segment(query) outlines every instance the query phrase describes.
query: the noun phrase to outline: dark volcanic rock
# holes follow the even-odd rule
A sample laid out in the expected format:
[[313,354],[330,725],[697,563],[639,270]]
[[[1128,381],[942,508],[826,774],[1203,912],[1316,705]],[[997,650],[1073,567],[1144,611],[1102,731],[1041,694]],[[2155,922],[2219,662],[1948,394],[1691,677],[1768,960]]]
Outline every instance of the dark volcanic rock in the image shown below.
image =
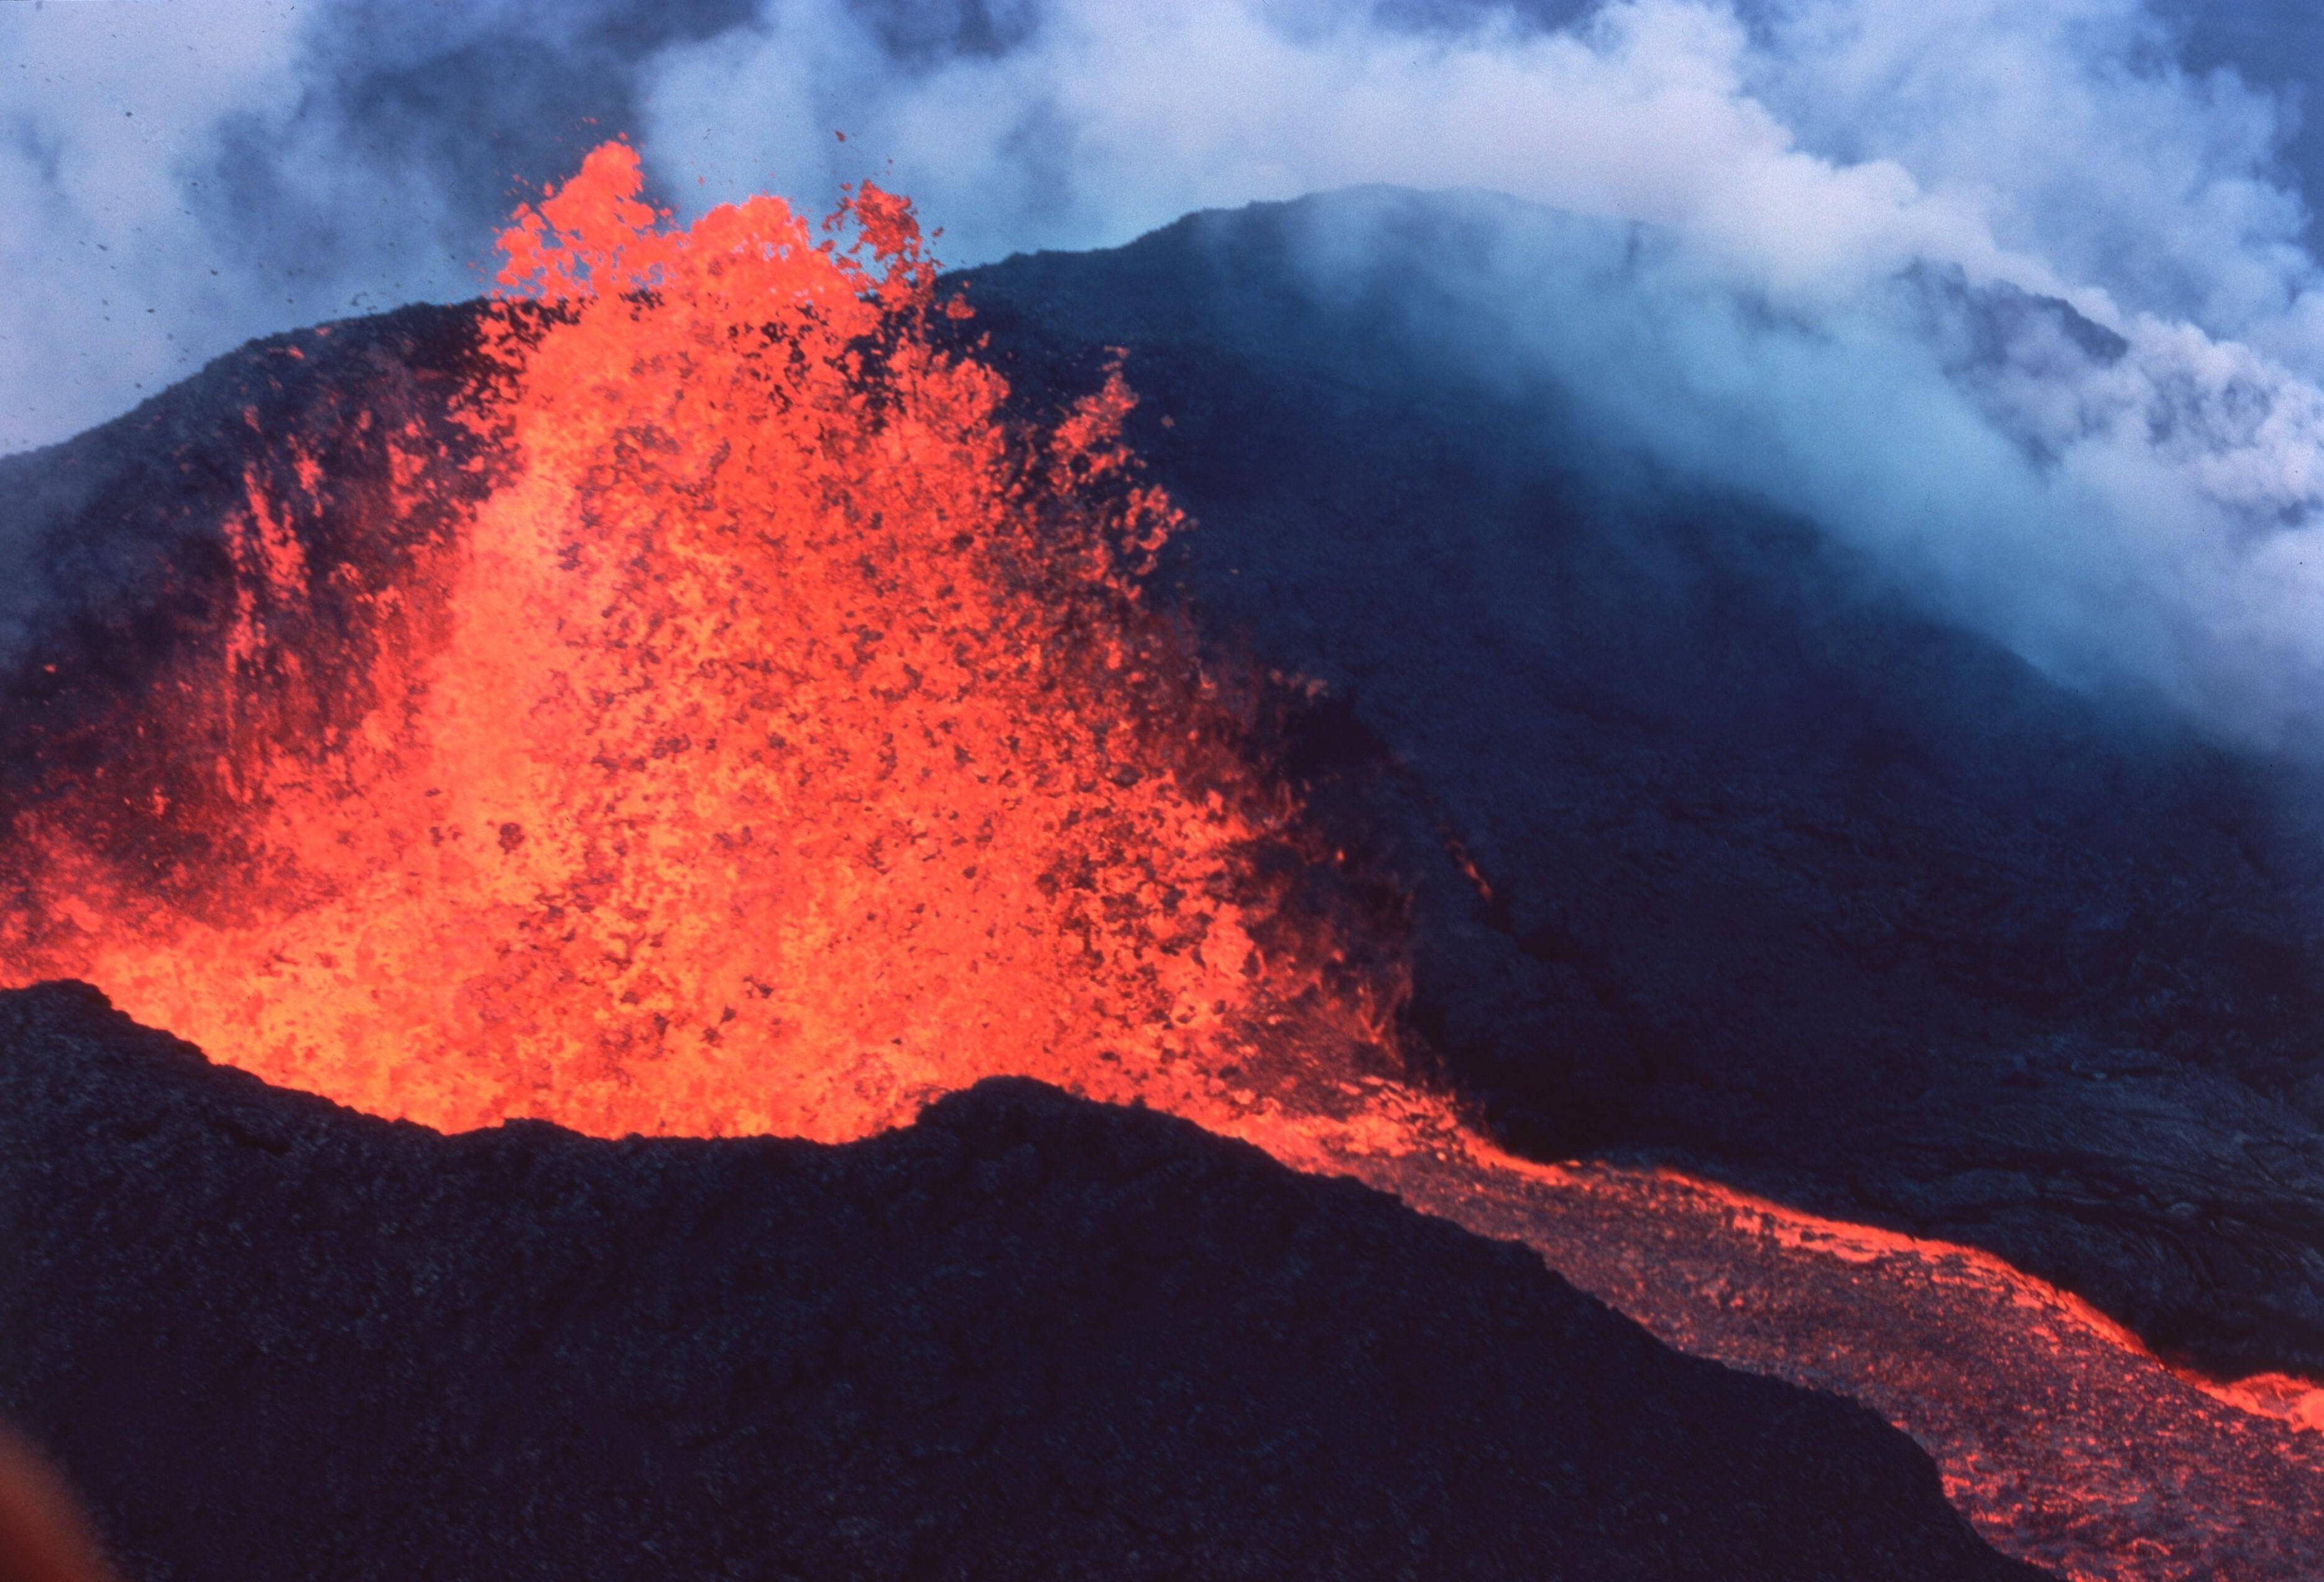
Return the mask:
[[[370,664],[383,642],[380,611],[399,607],[417,560],[442,546],[495,476],[493,452],[452,414],[478,383],[475,309],[419,306],[253,342],[115,421],[52,448],[0,458],[0,831],[62,797],[110,856],[146,874],[160,898],[198,910],[210,864],[241,862],[142,810],[198,802],[212,794],[248,720],[176,695],[173,679],[234,665],[261,685],[274,739],[325,750],[378,705]],[[278,550],[297,554],[306,571],[299,598],[283,598],[254,565],[255,500],[271,514]],[[230,630],[239,614],[253,646],[229,658]],[[13,876],[0,849],[0,898]]]
[[[1518,205],[1369,191],[1194,217],[1114,252],[1019,257],[965,277],[1003,365],[1036,405],[1095,383],[1110,346],[1128,347],[1137,445],[1198,521],[1168,569],[1222,643],[1329,683],[1333,696],[1288,733],[1314,806],[1414,897],[1415,1025],[1505,1140],[1537,1153],[1652,1152],[1821,1210],[1983,1245],[2088,1296],[2166,1350],[2227,1372],[2324,1365],[2324,781],[2203,741],[2153,704],[2069,691],[1983,638],[1939,621],[1812,524],[1663,480],[1581,431],[1561,390],[1526,382],[1457,269],[1546,218]],[[1320,284],[1304,242],[1338,229],[1343,270]]]
[[[0,674],[12,742],[80,684],[136,685],[183,643],[215,642],[236,572],[219,532],[222,520],[247,512],[254,489],[284,513],[284,524],[321,573],[312,582],[329,602],[312,615],[347,631],[362,624],[354,597],[393,580],[411,548],[442,531],[492,481],[484,449],[448,410],[476,385],[475,309],[420,306],[254,342],[119,418],[59,445],[0,459]],[[0,767],[13,781],[29,763],[15,757]]]
[[93,990],[55,985],[0,997],[0,1403],[51,1448],[88,1494],[133,1577],[158,1578],[738,1577],[1869,1578],[2032,1577],[1974,1540],[1919,1450],[1859,1408],[1679,1355],[1546,1272],[1531,1254],[1424,1218],[1354,1183],[1305,1178],[1174,1118],[1093,1106],[1026,1081],[995,1081],[934,1106],[916,1126],[844,1148],[781,1141],[592,1141],[537,1123],[449,1138],[270,1087],[113,1013]]

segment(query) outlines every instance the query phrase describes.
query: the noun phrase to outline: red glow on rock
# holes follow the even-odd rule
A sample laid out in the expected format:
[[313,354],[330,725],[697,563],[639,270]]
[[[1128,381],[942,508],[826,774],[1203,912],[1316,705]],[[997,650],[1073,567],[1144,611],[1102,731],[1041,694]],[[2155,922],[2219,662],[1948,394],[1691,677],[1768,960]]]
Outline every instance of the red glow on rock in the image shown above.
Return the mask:
[[64,1486],[42,1457],[7,1430],[0,1428],[0,1577],[14,1582],[106,1582],[110,1576],[85,1520]]

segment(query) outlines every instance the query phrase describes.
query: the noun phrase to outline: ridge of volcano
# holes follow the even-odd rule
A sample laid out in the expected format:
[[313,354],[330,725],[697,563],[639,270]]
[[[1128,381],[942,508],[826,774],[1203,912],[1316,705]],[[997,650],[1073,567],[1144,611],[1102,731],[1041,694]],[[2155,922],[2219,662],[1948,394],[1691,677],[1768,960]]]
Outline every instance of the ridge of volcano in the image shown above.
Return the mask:
[[[2087,1297],[2169,1355],[2221,1372],[2324,1372],[2323,884],[2311,771],[2221,746],[2135,698],[2084,697],[1921,606],[1812,523],[1674,482],[1614,489],[1551,389],[1512,392],[1433,341],[1399,308],[1425,256],[1382,256],[1378,279],[1319,287],[1296,257],[1298,228],[1336,204],[1403,204],[1415,237],[1441,236],[1446,199],[1371,192],[1194,217],[1112,252],[1027,256],[957,275],[1019,403],[1045,411],[1098,384],[1111,347],[1128,347],[1133,445],[1202,527],[1172,540],[1156,581],[1186,597],[1210,642],[1328,688],[1285,724],[1286,763],[1317,819],[1411,902],[1412,1032],[1499,1136],[1522,1152],[1666,1160],[1816,1210],[1984,1247]],[[428,437],[430,476],[407,492],[452,507],[489,482],[445,408],[465,387],[471,314],[422,308],[262,342],[79,439],[0,462],[0,813],[34,806],[118,746],[83,729],[225,608],[233,568],[217,536],[253,467],[289,473],[284,436],[320,458],[335,501],[401,488],[383,436],[407,421]],[[406,553],[440,522],[350,512],[389,539],[305,545],[311,560]],[[355,615],[323,604],[307,619],[353,630]]]
[[1975,1539],[1919,1448],[1858,1406],[1676,1354],[1508,1244],[1484,1241],[1351,1181],[1305,1176],[1172,1116],[1094,1105],[1023,1079],[994,1079],[932,1105],[915,1124],[859,1142],[585,1138],[538,1121],[448,1136],[272,1087],[132,1022],[80,985],[0,993],[0,1400],[78,1482],[131,1577],[612,1577],[636,1573],[768,1577],[2034,1577]]
[[[1471,220],[1548,222],[1515,200],[1370,189],[1192,216],[1115,251],[1024,255],[966,273],[967,294],[1024,400],[1042,404],[1092,381],[1109,347],[1129,347],[1135,444],[1203,528],[1173,543],[1162,572],[1211,633],[1329,691],[1291,730],[1293,763],[1316,815],[1412,896],[1413,1024],[1491,1130],[1522,1152],[1665,1161],[1830,1214],[1986,1248],[2089,1300],[2166,1354],[2226,1374],[2324,1368],[2324,788],[2314,767],[2216,742],[2151,698],[2078,692],[1927,606],[1866,556],[1812,523],[1615,455],[1545,378],[1479,358],[1495,321],[1444,280]],[[1996,325],[2043,314],[2102,356],[2107,335],[2060,303],[2005,291],[1964,302]],[[1364,262],[1315,266],[1316,238],[1360,223]]]

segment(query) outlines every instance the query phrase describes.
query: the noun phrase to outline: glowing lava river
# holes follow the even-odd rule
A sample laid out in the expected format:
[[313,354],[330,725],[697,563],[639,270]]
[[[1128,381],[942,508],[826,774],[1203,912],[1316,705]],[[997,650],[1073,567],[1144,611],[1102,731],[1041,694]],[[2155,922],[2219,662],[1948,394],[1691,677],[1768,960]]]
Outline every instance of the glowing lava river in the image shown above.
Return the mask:
[[[1306,1170],[1349,1173],[1481,1234],[1528,1243],[1555,1269],[1682,1349],[1862,1401],[1930,1450],[1959,1504],[1997,1547],[2078,1577],[2296,1577],[2324,1547],[2324,1398],[2292,1383],[2214,1387],[2181,1376],[2079,1304],[1981,1254],[1821,1221],[1665,1172],[1516,1161],[1477,1138],[1399,1056],[1394,921],[1370,918],[1258,750],[1252,696],[1206,673],[1186,633],[1141,597],[1139,578],[1180,515],[1139,474],[1120,435],[1131,396],[1120,378],[1039,432],[1003,420],[1003,381],[936,331],[967,310],[944,300],[907,205],[867,184],[817,234],[772,198],[716,210],[683,230],[641,203],[635,155],[610,144],[503,238],[510,257],[484,348],[497,373],[461,420],[502,467],[457,525],[374,574],[317,565],[291,518],[314,507],[319,463],[298,458],[305,501],[251,478],[228,543],[237,601],[224,633],[171,675],[124,734],[141,755],[97,797],[42,802],[20,817],[0,927],[8,982],[85,977],[134,1015],[275,1082],[450,1131],[531,1115],[591,1133],[852,1138],[907,1121],[928,1096],[996,1073],[1032,1075],[1094,1098],[1164,1107]],[[324,594],[361,618],[343,656],[294,642]]]

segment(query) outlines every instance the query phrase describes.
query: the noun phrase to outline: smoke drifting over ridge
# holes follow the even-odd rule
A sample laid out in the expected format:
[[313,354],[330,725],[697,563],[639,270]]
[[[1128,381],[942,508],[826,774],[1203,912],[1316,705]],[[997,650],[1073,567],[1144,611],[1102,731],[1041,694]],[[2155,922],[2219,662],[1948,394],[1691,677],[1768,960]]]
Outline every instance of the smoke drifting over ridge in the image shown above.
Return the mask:
[[1095,0],[693,0],[693,4],[297,8],[244,1],[189,10],[121,3],[13,8],[0,23],[0,190],[25,222],[0,248],[18,291],[0,313],[0,447],[46,442],[109,415],[252,334],[416,299],[473,295],[494,219],[607,132],[629,132],[680,212],[767,186],[815,206],[842,180],[868,172],[917,198],[954,264],[1027,248],[1115,244],[1187,210],[1370,182],[1505,193],[1564,215],[1464,195],[1459,248],[1414,244],[1396,199],[1370,193],[1316,210],[1309,250],[1320,291],[1411,282],[1410,302],[1494,374],[1569,390],[1606,447],[1816,516],[1929,597],[2070,680],[2151,686],[2234,735],[2324,754],[2324,321],[2289,42],[2303,23],[2273,2],[2164,14],[2136,0],[1617,0],[1599,6],[1211,0],[1149,9]]

